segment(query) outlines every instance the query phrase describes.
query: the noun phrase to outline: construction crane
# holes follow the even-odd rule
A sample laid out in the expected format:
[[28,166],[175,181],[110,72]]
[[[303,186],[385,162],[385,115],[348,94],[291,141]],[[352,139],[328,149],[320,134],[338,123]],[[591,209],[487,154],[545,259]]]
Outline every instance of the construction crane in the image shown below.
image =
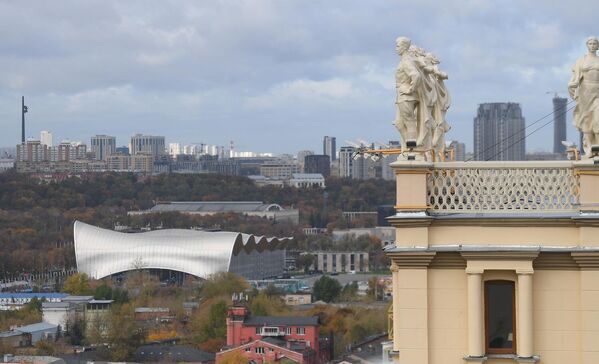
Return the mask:
[[[378,142],[369,144],[361,139],[358,139],[359,144],[351,141],[346,140],[345,142],[356,149],[352,156],[354,160],[361,158],[359,157],[369,158],[377,162],[380,158],[384,158],[390,155],[405,155],[408,160],[415,160],[415,154],[427,152],[416,149],[414,145],[408,141],[407,146],[404,150],[393,143],[395,145],[386,144]],[[455,154],[453,148],[447,148],[443,154],[439,156],[434,153],[430,153],[433,163],[438,157],[441,161],[454,160]],[[376,143],[379,147],[374,147]]]

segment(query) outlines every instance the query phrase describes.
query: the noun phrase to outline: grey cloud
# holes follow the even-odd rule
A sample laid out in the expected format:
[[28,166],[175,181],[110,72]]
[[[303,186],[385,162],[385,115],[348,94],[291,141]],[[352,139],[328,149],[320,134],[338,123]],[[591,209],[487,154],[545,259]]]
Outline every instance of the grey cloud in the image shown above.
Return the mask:
[[[72,1],[52,2],[0,2],[0,126],[9,132],[0,135],[0,145],[13,145],[19,140],[19,96],[25,93],[31,106],[29,136],[49,128],[59,137],[87,140],[94,133],[114,133],[123,145],[132,132],[162,133],[171,141],[227,144],[232,139],[249,149],[288,152],[309,148],[318,150],[322,134],[337,135],[340,140],[357,138],[383,140],[399,138],[390,122],[393,117],[393,70],[398,59],[394,52],[394,38],[401,34],[412,38],[414,42],[438,55],[450,77],[448,83],[454,102],[448,116],[453,125],[450,137],[466,141],[471,148],[472,120],[478,103],[496,101],[520,101],[529,122],[551,111],[550,89],[565,92],[569,66],[584,52],[584,38],[597,30],[595,18],[599,5],[586,1],[552,4],[542,1],[509,1],[462,0],[409,2],[405,1],[211,1]],[[550,127],[528,141],[531,147],[550,149]]]

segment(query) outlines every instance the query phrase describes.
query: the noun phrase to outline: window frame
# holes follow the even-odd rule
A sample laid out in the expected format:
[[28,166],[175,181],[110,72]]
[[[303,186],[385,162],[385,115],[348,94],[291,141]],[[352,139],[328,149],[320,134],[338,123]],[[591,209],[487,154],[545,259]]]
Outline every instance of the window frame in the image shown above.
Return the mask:
[[[516,281],[499,279],[497,280],[488,280],[484,282],[484,331],[485,353],[488,354],[517,354],[517,322],[516,317],[517,313],[516,308]],[[512,348],[490,348],[489,343],[489,314],[488,305],[489,301],[488,296],[488,287],[491,285],[507,285],[512,287]]]

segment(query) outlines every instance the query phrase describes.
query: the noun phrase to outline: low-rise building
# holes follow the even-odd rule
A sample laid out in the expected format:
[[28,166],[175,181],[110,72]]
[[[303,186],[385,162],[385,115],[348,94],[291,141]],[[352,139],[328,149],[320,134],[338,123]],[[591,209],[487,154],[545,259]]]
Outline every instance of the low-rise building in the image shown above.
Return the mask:
[[287,162],[282,161],[280,162],[268,162],[260,166],[260,174],[268,178],[283,180],[287,180],[291,178],[293,173],[300,173],[298,164]]
[[3,359],[3,363],[18,364],[25,364],[23,363],[32,364],[66,364],[65,360],[57,357],[47,356],[18,355],[5,354]]
[[133,355],[134,361],[141,363],[183,363],[189,363],[212,364],[215,360],[215,354],[202,351],[190,346],[180,345],[143,345],[136,349]]
[[59,330],[63,332],[68,330],[69,319],[75,317],[76,311],[76,305],[72,303],[68,302],[42,302],[42,320],[47,323],[53,324],[58,326]]
[[1,158],[0,161],[0,173],[8,170],[14,168],[15,162],[15,160],[13,159],[5,158]]
[[325,188],[325,179],[322,174],[318,173],[294,173],[289,181],[289,185],[293,187],[300,188]]
[[0,345],[5,348],[16,348],[28,346],[30,342],[28,335],[22,332],[13,330],[8,331],[0,332]]
[[276,179],[268,178],[264,176],[260,175],[248,175],[250,176],[246,176],[258,187],[271,186],[284,187],[285,185],[285,181],[281,179]]
[[65,293],[0,293],[0,311],[12,310],[16,310],[21,308],[25,305],[31,302],[32,299],[35,298],[39,300],[44,300],[47,302],[60,302],[69,295]]
[[250,216],[256,216],[278,221],[289,221],[293,223],[299,223],[299,209],[286,209],[277,204],[265,204],[260,201],[178,201],[174,202],[160,202],[148,210],[136,211],[131,211],[127,214],[132,215],[153,213],[176,212],[195,215],[213,215],[219,213],[238,213]]
[[166,307],[137,307],[134,314],[135,320],[139,321],[143,321],[154,320],[159,321],[163,319],[166,319],[170,317],[170,309]]
[[332,231],[332,237],[334,241],[339,241],[351,238],[355,238],[363,236],[373,236],[379,238],[381,241],[382,246],[394,243],[396,234],[396,230],[394,227],[378,226],[371,228],[355,228],[340,230],[337,229]]
[[247,360],[257,363],[281,363],[291,360],[297,363],[315,364],[326,363],[332,358],[332,342],[327,338],[319,338],[319,322],[317,316],[307,317],[299,317],[251,316],[244,300],[234,301],[233,306],[229,308],[227,315],[227,346],[215,356],[217,364],[236,352],[242,354]]
[[99,330],[102,334],[106,333],[107,329],[108,329],[107,325],[106,320],[110,311],[110,307],[114,301],[112,300],[97,300],[93,299],[86,303],[85,310],[85,318],[86,330],[92,329]]
[[283,298],[286,304],[292,306],[307,304],[313,303],[312,302],[312,294],[309,292],[298,292],[296,293],[291,293],[285,294]]
[[58,332],[58,325],[51,324],[46,322],[37,322],[39,323],[23,326],[18,327],[11,331],[23,333],[25,335],[26,339],[25,345],[20,345],[22,346],[35,345],[38,341],[43,340],[54,340]]
[[334,252],[322,251],[320,252],[311,252],[305,254],[313,254],[316,258],[310,269],[321,271],[325,273],[365,272],[369,272],[369,256],[368,252]]

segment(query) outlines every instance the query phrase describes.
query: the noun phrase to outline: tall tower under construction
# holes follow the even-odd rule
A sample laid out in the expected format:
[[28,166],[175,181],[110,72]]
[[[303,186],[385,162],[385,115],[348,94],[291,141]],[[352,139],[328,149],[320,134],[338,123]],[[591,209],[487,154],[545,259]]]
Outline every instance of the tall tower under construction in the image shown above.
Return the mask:
[[484,103],[479,105],[477,115],[474,119],[474,159],[481,161],[502,161],[525,160],[525,137],[525,119],[522,115],[522,110],[518,103],[509,102],[507,103]]
[[565,147],[561,142],[567,140],[566,128],[567,98],[561,98],[556,94],[553,99],[554,128],[554,132],[553,153],[560,154],[565,153]]

